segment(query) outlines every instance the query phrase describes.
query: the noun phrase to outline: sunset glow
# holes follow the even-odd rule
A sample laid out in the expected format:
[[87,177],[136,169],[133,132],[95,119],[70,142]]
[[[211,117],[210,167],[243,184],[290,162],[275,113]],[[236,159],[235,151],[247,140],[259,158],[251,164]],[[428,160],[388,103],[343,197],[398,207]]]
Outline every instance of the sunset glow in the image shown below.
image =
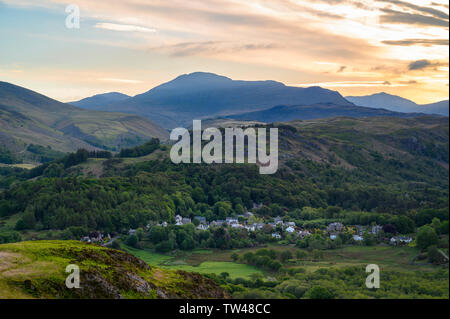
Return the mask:
[[310,86],[317,85],[339,91],[342,95],[361,95],[383,91],[405,97],[420,103],[429,103],[448,98],[449,30],[448,1],[340,0],[331,1],[321,0],[240,0],[178,1],[148,0],[98,1],[78,0],[74,2],[81,9],[81,29],[67,29],[65,25],[67,0],[7,0],[0,2],[0,35],[2,46],[0,53],[0,74],[1,80],[24,86],[63,101],[76,100],[93,94],[115,91],[133,95],[146,91],[181,74],[199,71],[211,72],[242,80],[274,80],[295,86]]

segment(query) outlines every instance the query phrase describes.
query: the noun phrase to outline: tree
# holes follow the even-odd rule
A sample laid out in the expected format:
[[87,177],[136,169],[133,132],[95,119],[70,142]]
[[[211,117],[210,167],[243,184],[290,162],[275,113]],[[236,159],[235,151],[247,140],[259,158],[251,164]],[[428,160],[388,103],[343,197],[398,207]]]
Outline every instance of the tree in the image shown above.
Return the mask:
[[299,250],[296,253],[296,258],[300,260],[302,260],[306,259],[306,258],[308,254],[306,252]]
[[127,245],[132,247],[136,247],[138,243],[138,237],[135,235],[131,235],[127,237],[126,242]]
[[439,226],[440,228],[441,223],[440,219],[435,217],[435,218],[432,219],[431,227],[433,227],[437,233],[439,230]]
[[434,263],[438,263],[440,259],[440,254],[436,246],[434,245],[428,247],[427,252],[429,262]]
[[416,240],[418,248],[425,249],[432,245],[437,245],[438,243],[438,237],[435,231],[432,227],[425,225],[420,228],[418,232]]
[[415,231],[415,225],[414,221],[406,216],[397,216],[393,218],[392,223],[401,234],[406,234],[411,233]]
[[334,298],[334,294],[333,293],[330,289],[319,286],[316,286],[308,290],[307,294],[310,299],[330,299]]
[[284,250],[280,255],[280,259],[282,263],[286,263],[289,259],[292,259],[292,255],[291,251],[287,250]]
[[237,261],[239,257],[237,253],[233,253],[231,256],[231,258],[235,263]]
[[184,240],[182,241],[181,245],[181,249],[186,250],[191,250],[195,248],[195,243],[192,237],[190,236],[186,236]]
[[279,270],[282,266],[282,264],[277,261],[270,261],[268,265],[267,265],[270,270],[275,272]]
[[390,224],[385,224],[385,226],[384,224],[382,228],[384,232],[384,233],[388,233],[394,235],[398,233],[397,229],[394,225]]
[[117,249],[117,250],[121,248],[120,245],[119,241],[118,240],[114,240],[111,245],[111,248],[116,249]]
[[318,250],[313,250],[312,252],[312,256],[313,260],[319,260],[323,258],[324,256],[322,251]]
[[376,244],[376,236],[372,234],[368,233],[365,233],[363,237],[363,241],[366,246],[372,246]]
[[230,276],[228,272],[222,272],[220,275],[221,278],[226,279]]
[[439,233],[442,234],[449,234],[449,221],[447,220],[448,221],[443,221],[440,226],[439,229]]

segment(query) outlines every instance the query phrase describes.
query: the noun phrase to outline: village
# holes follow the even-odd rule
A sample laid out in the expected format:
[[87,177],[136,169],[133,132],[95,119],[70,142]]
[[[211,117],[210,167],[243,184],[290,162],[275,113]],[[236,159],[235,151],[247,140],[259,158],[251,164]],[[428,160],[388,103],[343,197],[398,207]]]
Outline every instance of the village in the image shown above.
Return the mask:
[[[382,231],[383,235],[380,241],[394,245],[406,245],[412,242],[413,238],[406,236],[389,236],[385,234],[382,226],[378,225],[365,226],[359,225],[345,225],[340,222],[332,222],[324,229],[314,228],[308,229],[298,226],[294,221],[285,221],[279,216],[262,221],[254,222],[255,218],[254,213],[246,211],[246,213],[232,217],[228,217],[224,220],[215,220],[208,222],[204,216],[196,216],[192,218],[176,215],[174,220],[170,222],[165,221],[160,223],[149,223],[143,230],[148,231],[152,226],[163,227],[168,227],[169,225],[180,226],[191,224],[195,226],[196,230],[201,231],[222,227],[229,227],[233,229],[244,229],[248,232],[255,232],[260,231],[265,233],[269,233],[274,241],[278,241],[289,236],[298,240],[302,240],[313,234],[319,234],[333,241],[338,239],[340,234],[345,234],[351,236],[352,242],[356,244],[364,242],[364,234],[378,236]],[[106,246],[110,245],[115,239],[120,238],[120,234],[108,234],[103,232],[95,231],[86,236],[82,237],[80,241],[91,243],[97,243]],[[136,235],[137,229],[130,229],[123,234],[129,235]]]

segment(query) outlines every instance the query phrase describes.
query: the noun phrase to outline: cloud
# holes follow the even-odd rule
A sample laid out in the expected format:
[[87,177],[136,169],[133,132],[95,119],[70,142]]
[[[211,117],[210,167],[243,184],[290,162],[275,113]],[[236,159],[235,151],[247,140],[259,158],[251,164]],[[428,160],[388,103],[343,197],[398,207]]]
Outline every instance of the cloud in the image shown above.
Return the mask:
[[449,9],[449,5],[447,4],[436,3],[432,2],[431,4],[432,6],[443,7]]
[[[436,75],[444,75],[439,67],[425,66],[421,69],[414,62],[427,58],[432,63],[448,60],[447,45],[448,12],[440,5],[422,4],[417,0],[390,1],[362,0],[174,0],[129,0],[113,1],[113,6],[110,0],[77,0],[84,22],[80,36],[68,37],[61,21],[61,30],[52,30],[42,27],[27,31],[48,36],[43,40],[56,52],[64,49],[64,43],[48,39],[49,35],[54,35],[77,44],[80,51],[75,57],[78,66],[88,62],[92,70],[107,71],[91,77],[100,86],[113,86],[117,83],[132,83],[126,87],[145,87],[131,84],[137,81],[128,79],[142,79],[153,85],[165,81],[181,72],[186,73],[195,71],[199,68],[231,77],[252,79],[269,78],[288,83],[325,82],[327,86],[348,87],[355,92],[370,86],[383,88],[393,88],[404,81],[410,80],[406,73],[420,72],[420,76],[431,78]],[[0,0],[8,6],[19,7],[19,2],[25,4],[19,10],[28,10],[28,6],[46,5],[45,9],[58,13],[56,19],[63,20],[65,0]],[[26,36],[19,36],[22,31],[20,27],[11,37],[19,35],[14,43],[23,43],[25,48],[29,47]],[[103,59],[104,48],[112,53],[104,63],[93,63]],[[432,94],[426,92],[431,86],[421,90],[412,90],[413,95]],[[7,58],[14,61],[13,50],[6,50]],[[112,32],[89,32],[94,27]],[[49,57],[44,63],[43,68],[55,62]],[[42,55],[47,52],[36,52],[36,62]],[[429,81],[419,78],[421,85]],[[410,61],[414,70],[409,70]],[[392,84],[388,87],[386,81]]]
[[432,26],[447,27],[449,26],[449,22],[445,20],[429,16],[418,14],[407,13],[390,9],[383,8],[379,11],[386,13],[380,16],[380,22],[385,23],[392,23],[407,24],[427,26]]
[[447,39],[405,39],[401,40],[386,40],[381,42],[384,44],[390,45],[409,46],[419,45],[422,46],[434,46],[432,45],[448,46],[449,44],[449,40]]
[[415,84],[419,84],[419,82],[415,80],[411,80],[407,81],[400,81],[400,83],[404,84],[408,84],[412,85]]
[[123,32],[140,32],[153,33],[157,32],[157,30],[139,26],[133,25],[118,24],[112,23],[96,23],[94,27],[96,28]]
[[156,47],[152,47],[150,50],[154,51],[158,51],[167,53],[174,57],[182,57],[198,55],[208,55],[229,53],[235,53],[243,51],[249,51],[270,50],[279,48],[279,45],[273,44],[258,44],[254,43],[246,44],[238,44],[229,42],[211,41],[206,41],[204,42],[184,42],[175,44]]
[[98,81],[109,82],[119,83],[126,84],[138,84],[143,82],[139,80],[122,79],[118,78],[117,78],[99,78]]
[[449,15],[446,13],[442,11],[428,7],[420,6],[410,3],[402,1],[394,0],[379,0],[377,1],[390,3],[402,8],[408,8],[421,13],[428,14],[437,18],[444,19],[449,19]]
[[311,83],[295,84],[291,84],[291,86],[304,87],[318,86],[323,87],[336,87],[340,88],[349,87],[376,87],[385,86],[387,85],[393,87],[399,87],[406,86],[406,84],[393,84],[388,81],[337,81],[335,82],[329,82]]
[[420,60],[419,60],[411,62],[408,66],[408,69],[411,70],[422,70],[427,68],[442,65],[439,63],[432,63],[431,61],[424,59]]

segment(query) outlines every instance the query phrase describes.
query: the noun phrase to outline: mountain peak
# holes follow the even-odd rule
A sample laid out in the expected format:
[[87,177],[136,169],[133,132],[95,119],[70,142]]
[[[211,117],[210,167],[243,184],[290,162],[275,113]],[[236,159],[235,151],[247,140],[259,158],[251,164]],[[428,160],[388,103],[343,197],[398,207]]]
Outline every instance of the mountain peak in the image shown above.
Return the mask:
[[301,87],[287,86],[280,82],[274,81],[254,81],[234,80],[228,77],[206,72],[195,72],[181,75],[144,93],[123,101],[105,106],[99,109],[132,113],[142,115],[168,128],[189,125],[194,118],[200,118],[222,116],[239,112],[248,112],[261,110],[278,105],[310,105],[318,103],[331,103],[337,105],[354,105],[342,97],[338,92],[318,87],[303,88]]
[[365,96],[347,96],[346,99],[355,104],[361,106],[376,108],[383,108],[389,110],[398,112],[415,113],[436,114],[441,115],[448,116],[448,104],[443,101],[426,105],[419,105],[412,101],[408,99],[395,95],[390,94],[383,92]]
[[191,73],[185,74],[179,76],[172,81],[183,80],[191,80],[200,79],[207,80],[211,79],[220,80],[231,81],[233,80],[229,78],[224,76],[218,75],[214,73],[208,72],[195,72]]
[[110,92],[108,93],[104,93],[93,95],[95,96],[88,97],[78,101],[70,102],[69,104],[88,109],[96,109],[103,106],[106,106],[112,103],[120,102],[131,97],[123,93],[115,92]]
[[208,88],[220,86],[226,86],[232,84],[233,80],[227,77],[218,75],[213,73],[201,72],[196,72],[192,73],[186,74],[181,75],[170,81],[158,86],[150,91],[154,90],[163,89],[183,89],[196,90],[202,88]]

